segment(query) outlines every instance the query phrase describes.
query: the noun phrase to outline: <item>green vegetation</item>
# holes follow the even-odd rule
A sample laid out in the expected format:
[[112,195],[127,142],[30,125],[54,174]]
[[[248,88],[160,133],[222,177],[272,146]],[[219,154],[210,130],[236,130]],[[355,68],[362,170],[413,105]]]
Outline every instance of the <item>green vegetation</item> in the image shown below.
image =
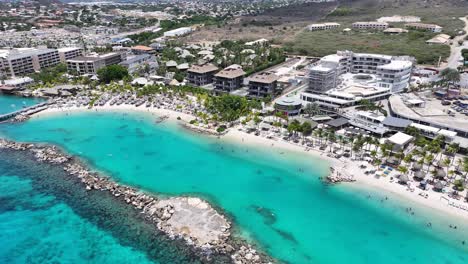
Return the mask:
[[31,77],[33,78],[35,82],[45,84],[50,84],[63,83],[67,81],[68,80],[62,76],[67,72],[67,66],[64,64],[59,64],[55,66],[43,69],[38,73],[34,73]]
[[449,84],[453,84],[460,81],[460,74],[458,71],[458,70],[450,68],[445,68],[445,69],[441,71],[440,75],[442,78],[442,83]]
[[468,63],[468,49],[462,49],[462,51],[461,51],[464,62],[464,65],[467,65]]
[[329,17],[342,16],[348,16],[353,14],[353,9],[346,7],[341,7],[337,8],[332,12],[328,15]]
[[127,77],[129,77],[128,70],[124,67],[120,65],[109,65],[111,66],[104,67],[98,70],[97,72],[99,80],[104,83],[109,83],[112,81],[116,81],[121,80]]
[[[271,47],[272,46],[266,44],[262,45],[245,46],[243,42],[236,41],[224,40],[219,46],[215,48],[214,53],[215,57],[220,59],[219,67],[223,68],[233,64],[238,64],[242,66],[247,75],[251,75],[253,73],[261,71],[285,61],[285,57],[283,49]],[[252,50],[254,53],[244,52],[247,50]],[[249,57],[255,54],[254,58]]]
[[260,109],[261,105],[259,101],[248,100],[244,97],[237,96],[233,95],[226,94],[219,96],[210,96],[206,98],[205,102],[205,106],[208,112],[215,115],[219,116],[222,121],[231,122],[237,120],[240,116],[244,116],[250,113],[252,109]]
[[381,32],[366,32],[356,31],[344,32],[340,29],[335,30],[311,32],[307,31],[300,33],[293,43],[287,43],[285,50],[289,52],[298,53],[305,55],[320,57],[330,54],[334,54],[338,50],[351,50],[355,52],[361,52],[378,53],[392,55],[408,55],[413,56],[417,59],[418,63],[425,64],[435,64],[439,59],[439,57],[445,58],[449,56],[450,52],[449,46],[443,45],[428,45],[424,42],[435,35],[431,33],[416,31],[411,31],[407,34],[395,35],[388,35]]
[[362,100],[358,102],[359,106],[357,108],[361,110],[368,111],[378,111],[384,114],[384,115],[388,115],[387,114],[385,110],[382,106],[383,105],[376,105],[375,103],[365,99]]

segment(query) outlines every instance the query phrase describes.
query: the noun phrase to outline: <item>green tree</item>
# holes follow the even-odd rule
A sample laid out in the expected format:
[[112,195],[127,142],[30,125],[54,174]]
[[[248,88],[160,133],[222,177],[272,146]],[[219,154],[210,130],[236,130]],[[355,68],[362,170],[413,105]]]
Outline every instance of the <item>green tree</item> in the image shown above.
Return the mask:
[[98,77],[101,82],[105,83],[109,83],[112,81],[118,81],[124,79],[124,78],[129,76],[128,71],[124,66],[118,65],[112,65],[101,68],[97,71]]
[[458,70],[450,68],[445,68],[445,69],[441,71],[440,75],[442,78],[443,82],[450,83],[452,84],[460,81],[460,74],[458,71]]

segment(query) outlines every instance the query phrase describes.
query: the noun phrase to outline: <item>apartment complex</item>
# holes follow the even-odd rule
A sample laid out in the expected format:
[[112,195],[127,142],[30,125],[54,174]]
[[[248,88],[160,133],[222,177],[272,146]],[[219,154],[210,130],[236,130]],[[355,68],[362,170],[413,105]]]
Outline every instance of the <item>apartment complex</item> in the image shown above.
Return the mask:
[[354,29],[363,30],[384,30],[388,28],[389,24],[385,22],[371,21],[367,21],[365,22],[356,22],[352,24],[352,26]]
[[249,82],[248,97],[253,98],[265,98],[269,96],[272,97],[276,94],[277,90],[277,85],[279,77],[271,72],[262,72],[249,78]]
[[241,87],[243,83],[245,73],[240,65],[231,65],[214,75],[214,90],[217,92],[231,92]]
[[320,23],[318,24],[312,24],[308,26],[308,29],[311,31],[324,30],[328,30],[336,28],[337,28],[341,25],[338,23]]
[[218,71],[218,67],[212,64],[200,64],[202,65],[193,64],[187,71],[187,78],[188,83],[197,86],[203,86],[208,84],[213,83],[215,73]]
[[433,24],[415,23],[408,23],[404,25],[406,28],[420,30],[431,31],[429,32],[437,33],[441,32],[443,28],[437,25]]
[[18,49],[0,50],[0,76],[4,76],[8,78],[20,77],[34,72],[39,71],[43,68],[54,66],[61,62],[60,60],[58,52],[56,49],[40,48],[20,48]]
[[64,48],[59,48],[58,51],[59,56],[61,64],[62,63],[66,63],[67,60],[75,58],[81,56],[83,56],[83,49],[78,47],[66,47]]
[[109,54],[90,56],[82,56],[67,60],[67,67],[69,72],[76,73],[80,75],[89,74],[96,74],[99,69],[108,66],[118,64],[126,59],[126,53],[121,53],[114,52]]

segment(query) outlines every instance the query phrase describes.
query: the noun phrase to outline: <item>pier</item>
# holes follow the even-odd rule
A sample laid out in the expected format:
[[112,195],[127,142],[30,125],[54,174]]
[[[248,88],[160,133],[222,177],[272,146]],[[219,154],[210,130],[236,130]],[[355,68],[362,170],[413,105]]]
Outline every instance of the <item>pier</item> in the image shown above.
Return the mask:
[[44,110],[48,108],[49,102],[46,102],[24,108],[21,109],[13,112],[1,115],[0,116],[0,122],[3,122],[13,118],[19,115],[24,115],[28,116],[39,112]]

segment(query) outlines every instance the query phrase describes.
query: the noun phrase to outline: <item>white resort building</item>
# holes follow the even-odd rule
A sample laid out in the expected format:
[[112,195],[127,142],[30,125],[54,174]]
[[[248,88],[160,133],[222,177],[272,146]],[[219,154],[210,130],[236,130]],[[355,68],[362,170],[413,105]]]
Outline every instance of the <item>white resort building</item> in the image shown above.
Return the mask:
[[391,94],[400,92],[408,87],[411,75],[413,65],[412,58],[408,57],[399,57],[376,54],[356,53],[349,51],[338,51],[337,53],[323,57],[319,62],[309,68],[309,85],[305,92],[301,94],[301,100],[308,102],[317,102],[322,108],[335,111],[340,108],[347,107],[355,105],[359,101],[365,99],[372,101],[382,100]]
[[367,21],[365,22],[356,22],[352,24],[352,26],[354,29],[363,30],[384,30],[388,28],[389,24],[385,22],[371,21]]
[[434,33],[438,33],[442,31],[443,28],[437,25],[433,24],[415,23],[409,23],[404,25],[406,26],[404,27],[411,29],[424,30],[429,31]]
[[331,23],[326,23],[312,24],[307,27],[309,31],[325,30],[334,29],[339,27],[341,25],[338,23],[329,22]]

